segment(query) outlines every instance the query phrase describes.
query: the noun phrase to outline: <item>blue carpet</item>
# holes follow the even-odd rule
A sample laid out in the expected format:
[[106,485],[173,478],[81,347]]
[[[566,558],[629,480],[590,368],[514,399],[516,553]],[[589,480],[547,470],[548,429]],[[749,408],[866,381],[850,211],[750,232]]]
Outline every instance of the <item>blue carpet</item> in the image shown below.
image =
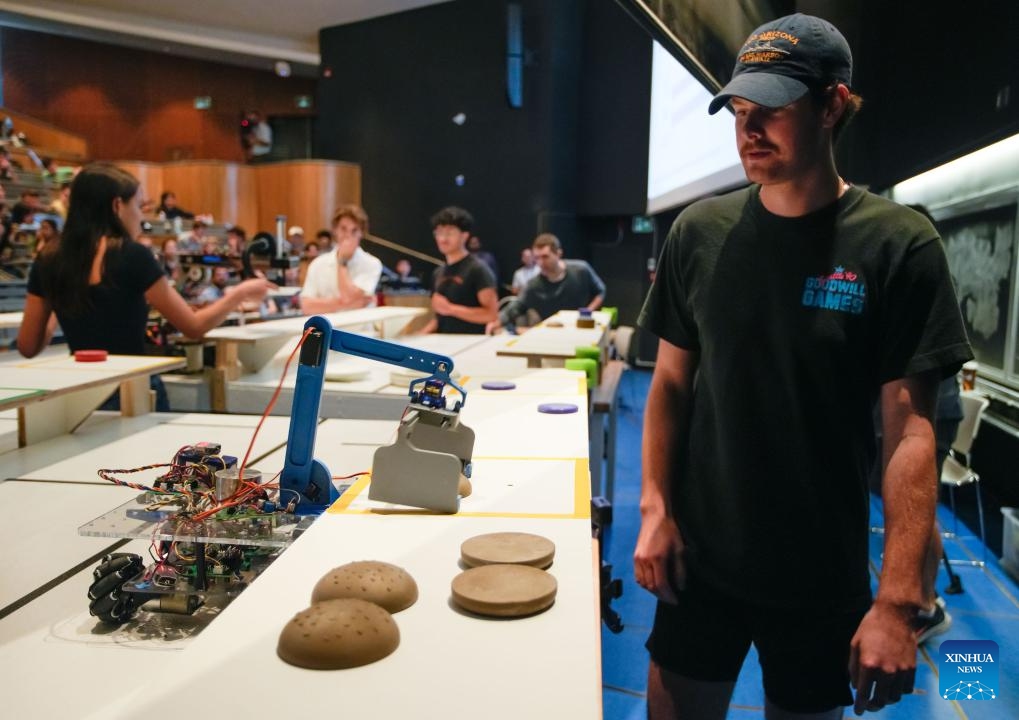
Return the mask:
[[[918,658],[916,693],[874,715],[892,720],[1013,720],[1019,717],[1019,588],[989,553],[987,568],[952,566],[961,579],[965,593],[945,597],[954,623],[947,633],[929,642]],[[621,616],[625,629],[616,635],[603,628],[602,639],[604,717],[610,720],[634,720],[645,717],[647,654],[643,646],[653,620],[655,600],[635,584],[632,569],[632,554],[640,522],[638,506],[641,474],[641,443],[643,416],[651,372],[629,369],[621,379],[617,439],[617,457],[613,523],[604,535],[603,558],[613,565],[613,576],[623,581],[623,595],[611,604]],[[941,698],[938,685],[937,648],[943,640],[994,639],[1002,649],[997,700],[978,702],[950,702]],[[732,720],[762,719],[764,700],[757,657],[752,651],[738,680],[728,717]],[[951,558],[981,558],[981,543],[963,523],[959,525],[960,537],[944,541]],[[871,559],[875,569],[881,566],[882,535],[871,535]],[[953,528],[953,519],[948,508],[939,506],[939,519],[943,528]],[[882,525],[880,500],[872,500],[872,525]],[[949,584],[943,567],[937,583],[939,590]],[[845,717],[854,717],[850,709]]]

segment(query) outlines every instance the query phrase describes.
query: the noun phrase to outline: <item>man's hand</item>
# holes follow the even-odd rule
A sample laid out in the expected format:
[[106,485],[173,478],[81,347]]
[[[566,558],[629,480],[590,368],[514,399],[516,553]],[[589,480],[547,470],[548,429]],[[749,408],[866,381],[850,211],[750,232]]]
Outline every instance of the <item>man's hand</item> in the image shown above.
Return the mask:
[[639,585],[663,601],[673,604],[678,603],[676,592],[685,586],[685,566],[683,559],[684,544],[675,520],[661,512],[645,514],[642,521],[634,554],[634,565],[636,580]]
[[486,335],[495,335],[503,332],[503,327],[501,322],[497,319],[489,322],[486,324],[485,331]]
[[438,315],[451,316],[453,304],[444,296],[436,292],[431,295],[431,306],[433,311]]
[[877,711],[885,706],[899,701],[902,695],[912,693],[915,679],[917,645],[915,632],[912,625],[913,611],[903,607],[880,601],[876,601],[861,622],[851,642],[850,671],[851,683],[856,692],[854,711],[856,715],[862,715],[866,711]]

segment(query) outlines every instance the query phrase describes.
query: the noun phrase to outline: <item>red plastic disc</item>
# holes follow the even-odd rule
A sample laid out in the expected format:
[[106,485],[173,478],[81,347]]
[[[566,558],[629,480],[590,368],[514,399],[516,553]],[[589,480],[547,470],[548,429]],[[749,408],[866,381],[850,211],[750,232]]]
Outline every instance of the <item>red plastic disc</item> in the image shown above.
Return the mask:
[[106,360],[108,356],[107,350],[79,350],[74,352],[74,357],[77,362],[101,362]]

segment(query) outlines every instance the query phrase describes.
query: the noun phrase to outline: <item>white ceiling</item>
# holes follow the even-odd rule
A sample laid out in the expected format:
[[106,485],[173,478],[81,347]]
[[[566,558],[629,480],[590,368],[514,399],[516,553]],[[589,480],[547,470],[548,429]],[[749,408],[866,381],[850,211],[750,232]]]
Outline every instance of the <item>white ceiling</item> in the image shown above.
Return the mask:
[[4,24],[127,44],[137,47],[151,47],[170,52],[180,49],[195,48],[205,51],[197,54],[208,56],[210,51],[229,61],[231,55],[272,61],[280,59],[306,66],[317,66],[319,62],[318,31],[324,27],[349,23],[448,1],[444,0],[29,0],[0,0],[0,24]]

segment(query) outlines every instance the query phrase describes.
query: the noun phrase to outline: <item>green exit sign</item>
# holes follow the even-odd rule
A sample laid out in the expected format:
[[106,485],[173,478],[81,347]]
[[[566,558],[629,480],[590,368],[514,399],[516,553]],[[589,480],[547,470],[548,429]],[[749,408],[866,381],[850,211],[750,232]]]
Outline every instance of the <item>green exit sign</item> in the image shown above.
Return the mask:
[[211,96],[196,96],[194,99],[194,105],[195,109],[203,110],[207,110],[211,108],[212,104],[212,100]]
[[300,95],[295,97],[295,104],[297,108],[302,109],[308,109],[312,108],[313,104],[312,97],[309,95]]
[[633,233],[638,234],[654,233],[654,221],[652,217],[646,216],[633,216],[631,228]]

